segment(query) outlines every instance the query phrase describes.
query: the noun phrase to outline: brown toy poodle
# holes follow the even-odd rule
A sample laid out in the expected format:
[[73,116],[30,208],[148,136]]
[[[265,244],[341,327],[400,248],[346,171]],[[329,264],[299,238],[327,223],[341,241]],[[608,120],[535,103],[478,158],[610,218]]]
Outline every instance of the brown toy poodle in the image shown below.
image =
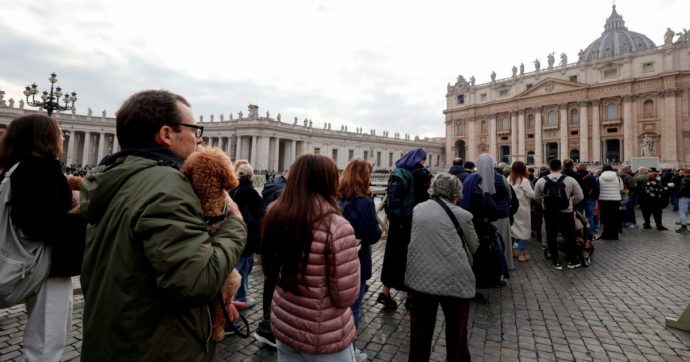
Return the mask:
[[[187,158],[181,170],[191,181],[193,187],[201,202],[203,212],[209,229],[209,233],[213,234],[224,220],[227,212],[226,207],[226,200],[230,198],[228,191],[237,187],[239,183],[232,161],[221,149],[213,147],[200,147]],[[220,292],[226,305],[222,305],[216,297],[212,301],[213,316],[212,333],[212,340],[221,342],[225,335],[226,322],[223,311],[224,307],[230,316],[238,315],[237,309],[232,302],[233,298],[241,283],[241,276],[234,268],[223,285]]]

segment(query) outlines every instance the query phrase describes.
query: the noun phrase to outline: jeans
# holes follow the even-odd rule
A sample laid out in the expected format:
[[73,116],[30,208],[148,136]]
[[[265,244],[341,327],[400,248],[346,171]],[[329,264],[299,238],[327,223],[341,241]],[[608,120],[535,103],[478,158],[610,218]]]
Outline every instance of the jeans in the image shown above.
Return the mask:
[[471,357],[468,345],[468,332],[469,300],[455,297],[439,296],[411,291],[410,296],[411,300],[410,317],[411,324],[409,361],[429,361],[438,307],[440,303],[445,319],[445,345],[447,354],[446,361],[470,361]]
[[516,239],[516,240],[518,244],[518,250],[521,252],[523,252],[527,250],[527,240],[521,239]]
[[70,337],[73,295],[71,277],[55,277],[46,279],[41,286],[37,295],[26,301],[28,320],[24,332],[24,350],[23,361],[60,361],[67,341]]
[[687,216],[688,208],[690,205],[690,198],[686,197],[680,197],[679,200],[679,207],[680,221],[683,226],[687,225]]
[[335,353],[318,355],[312,355],[299,352],[289,347],[277,340],[276,339],[276,344],[278,352],[277,362],[294,362],[298,361],[311,362],[356,362],[353,345],[350,345],[343,350]]
[[558,233],[560,232],[565,240],[565,251],[571,263],[576,263],[577,259],[576,254],[575,225],[573,212],[557,212],[547,212],[544,216],[545,220],[547,243],[552,260],[552,262],[555,266],[559,261],[559,256]]
[[234,301],[247,302],[248,291],[249,287],[249,275],[253,267],[254,261],[254,252],[246,256],[240,256],[235,268],[238,270],[242,277],[242,281],[240,286],[235,296]]
[[634,225],[636,224],[635,209],[635,207],[637,203],[637,195],[632,195],[631,197],[630,195],[626,205],[625,220],[626,223]]
[[598,219],[594,215],[594,211],[597,200],[586,198],[584,204],[585,208],[585,212],[587,216],[590,230],[590,235],[595,234],[599,227],[598,223]]
[[359,332],[359,324],[361,313],[361,306],[365,292],[366,285],[366,281],[361,281],[360,286],[359,295],[355,303],[351,307],[356,328]]

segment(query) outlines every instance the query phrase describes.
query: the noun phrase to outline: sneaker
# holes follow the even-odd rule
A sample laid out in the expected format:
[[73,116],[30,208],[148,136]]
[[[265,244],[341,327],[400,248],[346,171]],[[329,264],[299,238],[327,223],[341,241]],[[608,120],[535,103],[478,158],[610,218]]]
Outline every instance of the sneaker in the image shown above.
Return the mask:
[[675,232],[677,233],[684,234],[688,233],[688,231],[687,227],[682,227],[678,229]]
[[571,263],[568,263],[567,267],[570,269],[574,269],[579,268],[581,267],[581,263],[579,262],[575,263],[569,262]]
[[521,262],[525,262],[529,260],[530,260],[530,258],[526,251],[525,253],[524,251],[522,252],[520,252],[518,259]]
[[364,362],[368,360],[368,358],[367,354],[358,348],[355,347],[355,356],[356,362]]
[[274,348],[278,348],[276,346],[276,342],[275,338],[272,333],[268,332],[263,332],[259,330],[257,330],[254,334],[254,338],[258,341]]
[[[247,309],[251,308],[257,304],[257,302],[255,299],[251,298],[247,298],[246,301],[242,302],[245,304],[236,308],[239,310]],[[239,301],[237,302],[241,302],[243,301]]]
[[389,295],[387,295],[381,292],[378,296],[376,302],[384,305],[384,309],[389,310],[393,310],[397,308],[397,302]]
[[647,230],[652,229],[651,225],[649,224],[644,224],[643,229]]
[[635,224],[630,224],[627,226],[631,229],[638,229],[638,226]]
[[657,226],[657,230],[662,231],[668,230],[668,228],[667,228],[662,225],[663,226]]
[[553,265],[556,270],[563,270],[563,268],[560,262],[557,263]]
[[236,332],[242,328],[242,323],[232,323],[232,327],[229,327],[229,326],[225,328],[225,336],[231,336],[236,334]]

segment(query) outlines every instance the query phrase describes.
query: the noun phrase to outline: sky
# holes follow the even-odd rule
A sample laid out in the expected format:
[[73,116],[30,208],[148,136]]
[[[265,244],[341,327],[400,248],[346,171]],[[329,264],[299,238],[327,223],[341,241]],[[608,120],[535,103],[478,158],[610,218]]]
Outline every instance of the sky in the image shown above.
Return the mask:
[[[281,113],[283,123],[310,118],[318,128],[329,121],[334,129],[346,124],[349,130],[360,128],[427,137],[445,136],[444,115],[446,88],[460,73],[467,79],[474,74],[478,84],[488,82],[493,70],[499,79],[511,76],[511,66],[525,63],[525,72],[533,70],[532,62],[538,58],[545,65],[548,53],[567,53],[571,63],[580,51],[601,35],[613,2],[604,0],[530,0],[436,1],[346,0],[158,1],[0,0],[0,89],[17,102],[25,86],[35,82],[41,91],[49,88],[48,76],[55,71],[63,90],[78,92],[77,114],[85,114],[90,106],[97,115],[104,109],[111,116],[128,96],[143,89],[167,89],[188,98],[196,117],[213,115],[246,114],[248,104],[258,104],[260,115]],[[622,15],[629,30],[644,34],[661,46],[667,26],[677,32],[690,27],[690,0],[616,0],[617,12]]]

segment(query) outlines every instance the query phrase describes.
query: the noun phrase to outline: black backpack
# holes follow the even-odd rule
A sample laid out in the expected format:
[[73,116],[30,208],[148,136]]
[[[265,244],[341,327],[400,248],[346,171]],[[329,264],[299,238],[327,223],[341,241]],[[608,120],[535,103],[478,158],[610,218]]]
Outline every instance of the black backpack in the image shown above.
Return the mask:
[[412,216],[412,212],[414,207],[414,181],[412,173],[408,170],[403,168],[396,168],[391,174],[388,181],[387,194],[384,209],[388,217],[407,217]]
[[567,209],[570,203],[565,184],[563,181],[568,175],[561,175],[555,182],[551,177],[547,176],[544,177],[545,181],[544,192],[544,209],[547,211],[558,211]]

